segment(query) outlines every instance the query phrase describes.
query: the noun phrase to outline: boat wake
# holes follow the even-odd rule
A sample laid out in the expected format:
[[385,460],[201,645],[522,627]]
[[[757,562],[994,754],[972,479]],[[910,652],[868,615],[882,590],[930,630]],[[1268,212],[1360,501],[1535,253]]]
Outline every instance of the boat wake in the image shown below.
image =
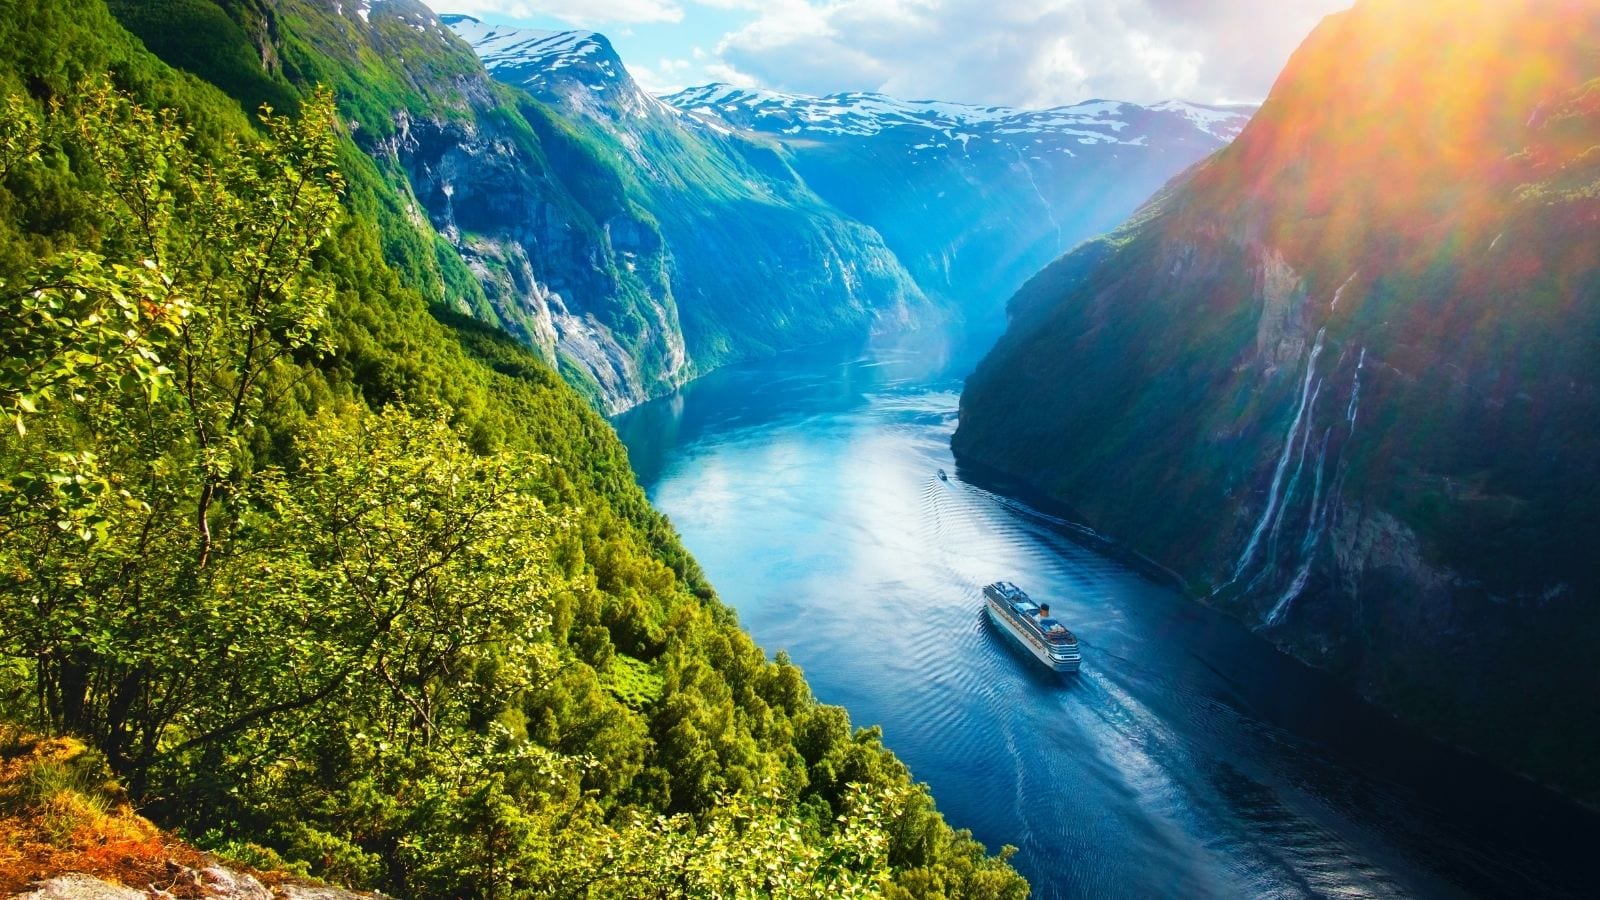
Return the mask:
[[[1084,815],[1111,816],[1096,829],[1116,834],[1161,864],[1150,871],[1163,873],[1136,893],[1190,895],[1401,896],[1405,887],[1380,866],[1352,865],[1364,852],[1327,824],[1306,794],[1272,770],[1241,768],[1239,761],[1260,758],[1266,746],[1280,753],[1297,740],[1237,709],[1230,691],[1217,689],[1215,672],[1187,657],[1171,666],[1131,649],[1117,601],[1132,573],[1083,544],[1093,531],[974,486],[930,477],[922,492],[924,556],[940,569],[933,580],[959,585],[959,602],[971,610],[981,602],[981,585],[1003,576],[1040,584],[1055,612],[1080,635],[1084,658],[1079,676],[1063,680],[1009,645],[997,626],[983,628],[986,645],[962,644],[976,659],[952,688],[976,690],[987,702],[938,724],[941,739],[969,745],[958,755],[991,772],[996,795],[1009,798],[1011,828],[1004,839],[1018,846],[1024,858],[1050,865],[1069,859],[1075,870],[1058,889],[1054,880],[1036,884],[1039,898],[1128,893],[1130,887],[1090,861],[1108,848],[1080,837],[1070,823]],[[1122,795],[1138,813],[1087,811],[1057,785],[1095,782],[1091,795]],[[1313,492],[1321,494],[1319,458]],[[1183,670],[1202,672],[1203,687]],[[1325,448],[1312,446],[1307,455],[1320,458]]]

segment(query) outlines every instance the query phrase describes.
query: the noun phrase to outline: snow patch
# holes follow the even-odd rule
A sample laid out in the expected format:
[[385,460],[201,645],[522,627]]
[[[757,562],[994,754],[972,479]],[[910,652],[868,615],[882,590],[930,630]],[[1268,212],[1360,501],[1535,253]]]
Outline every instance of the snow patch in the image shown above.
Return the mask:
[[1150,106],[1152,111],[1175,113],[1184,117],[1198,128],[1226,142],[1237,137],[1248,122],[1253,111],[1246,107],[1205,105],[1176,100],[1170,100]]
[[836,137],[869,137],[895,129],[917,129],[939,132],[948,139],[966,142],[987,138],[994,143],[1002,142],[996,135],[1032,138],[1041,142],[1063,137],[1080,144],[1117,144],[1147,147],[1151,142],[1150,126],[1163,127],[1151,112],[1179,113],[1188,126],[1223,143],[1232,139],[1248,119],[1248,108],[1211,107],[1173,102],[1155,108],[1102,100],[1042,110],[973,105],[927,100],[906,101],[871,92],[849,92],[816,97],[718,83],[690,88],[662,98],[677,108],[719,118],[741,129],[787,134],[803,133]]

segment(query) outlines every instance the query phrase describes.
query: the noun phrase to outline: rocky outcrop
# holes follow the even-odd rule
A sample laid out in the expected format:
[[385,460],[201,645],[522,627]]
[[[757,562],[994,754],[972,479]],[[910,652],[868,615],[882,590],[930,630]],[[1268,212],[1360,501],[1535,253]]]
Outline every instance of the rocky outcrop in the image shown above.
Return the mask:
[[216,863],[197,869],[169,862],[168,878],[159,884],[152,884],[136,889],[84,874],[71,873],[40,880],[24,891],[11,895],[19,900],[176,900],[180,898],[214,898],[218,900],[381,900],[382,895],[286,881],[268,886],[254,876]]
[[1305,312],[1306,299],[1303,279],[1275,248],[1257,248],[1254,254],[1257,260],[1256,279],[1258,284],[1257,291],[1262,306],[1256,339],[1259,362],[1265,374],[1271,375],[1284,365],[1302,359],[1306,349],[1305,338],[1308,331]]
[[404,110],[396,112],[394,135],[371,146],[370,152],[405,175],[406,186],[434,230],[448,241],[478,280],[491,318],[554,363],[567,359],[596,383],[608,409],[618,410],[672,390],[689,378],[690,370],[670,282],[663,274],[668,266],[664,242],[656,227],[619,200],[583,203],[542,156],[554,148],[559,153],[581,152],[569,146],[549,147],[572,140],[553,128],[543,135],[503,124],[501,100],[487,82],[462,92],[472,117],[414,119]]
[[1573,749],[1600,739],[1600,672],[1586,656],[1600,634],[1600,561],[1589,548],[1600,538],[1600,350],[1600,191],[1591,147],[1600,144],[1599,90],[1578,35],[1600,27],[1592,10],[1545,0],[1434,7],[1368,0],[1324,22],[1295,56],[1264,107],[1236,142],[1171,186],[1124,227],[1051,265],[1014,298],[1012,330],[968,382],[955,446],[959,455],[1028,482],[1074,506],[1089,523],[1180,573],[1193,592],[1431,731],[1592,800],[1600,799],[1600,764]]
[[36,882],[28,890],[11,895],[21,900],[148,900],[148,893],[108,882],[87,875],[69,874]]

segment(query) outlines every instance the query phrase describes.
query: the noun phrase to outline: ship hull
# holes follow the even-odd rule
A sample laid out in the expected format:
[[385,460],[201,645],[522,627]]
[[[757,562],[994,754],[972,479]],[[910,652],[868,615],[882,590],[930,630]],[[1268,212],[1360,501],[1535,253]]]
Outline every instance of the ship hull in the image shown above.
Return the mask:
[[1061,659],[1051,654],[1047,645],[1012,622],[1006,614],[998,608],[994,600],[986,598],[985,612],[990,622],[1016,646],[1045,666],[1059,673],[1076,673],[1079,669],[1081,660],[1075,646],[1070,659]]

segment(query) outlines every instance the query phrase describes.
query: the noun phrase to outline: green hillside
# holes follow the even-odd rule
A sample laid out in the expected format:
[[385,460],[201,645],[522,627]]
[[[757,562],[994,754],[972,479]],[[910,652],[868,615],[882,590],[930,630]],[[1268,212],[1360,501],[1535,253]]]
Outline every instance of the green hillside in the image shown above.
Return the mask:
[[[949,309],[932,304],[876,230],[842,213],[815,194],[771,143],[706,128],[648,94],[634,81],[609,41],[600,34],[573,32],[583,41],[582,53],[551,60],[493,59],[489,74],[532,102],[541,103],[583,136],[593,158],[615,168],[622,197],[647,214],[666,264],[662,272],[663,290],[675,306],[685,370],[697,375],[737,360],[770,355],[798,346],[864,335],[873,331],[923,327],[948,317]],[[471,17],[445,16],[442,20],[466,36],[494,33],[503,41],[528,41],[535,33],[487,26]],[[507,217],[490,227],[493,233],[512,235],[526,226],[518,217]],[[610,228],[613,240],[634,230]]]
[[[465,262],[415,208],[410,179],[370,148],[405,136],[387,113],[395,103],[445,123],[483,111],[414,82],[319,31],[313,5],[179,2],[117,6],[152,46],[215,82],[169,69],[123,29],[99,0],[17,0],[0,19],[0,303],[0,398],[11,424],[0,438],[0,700],[6,719],[83,737],[103,754],[143,812],[206,848],[405,896],[1025,896],[1027,884],[963,833],[950,829],[873,730],[853,731],[843,711],[815,703],[797,669],[756,649],[637,486],[611,428],[536,353],[467,314],[492,303]],[[582,141],[530,108],[502,126],[555,166]],[[416,63],[472,79],[445,57]],[[263,119],[245,113],[262,100],[277,110]]]

